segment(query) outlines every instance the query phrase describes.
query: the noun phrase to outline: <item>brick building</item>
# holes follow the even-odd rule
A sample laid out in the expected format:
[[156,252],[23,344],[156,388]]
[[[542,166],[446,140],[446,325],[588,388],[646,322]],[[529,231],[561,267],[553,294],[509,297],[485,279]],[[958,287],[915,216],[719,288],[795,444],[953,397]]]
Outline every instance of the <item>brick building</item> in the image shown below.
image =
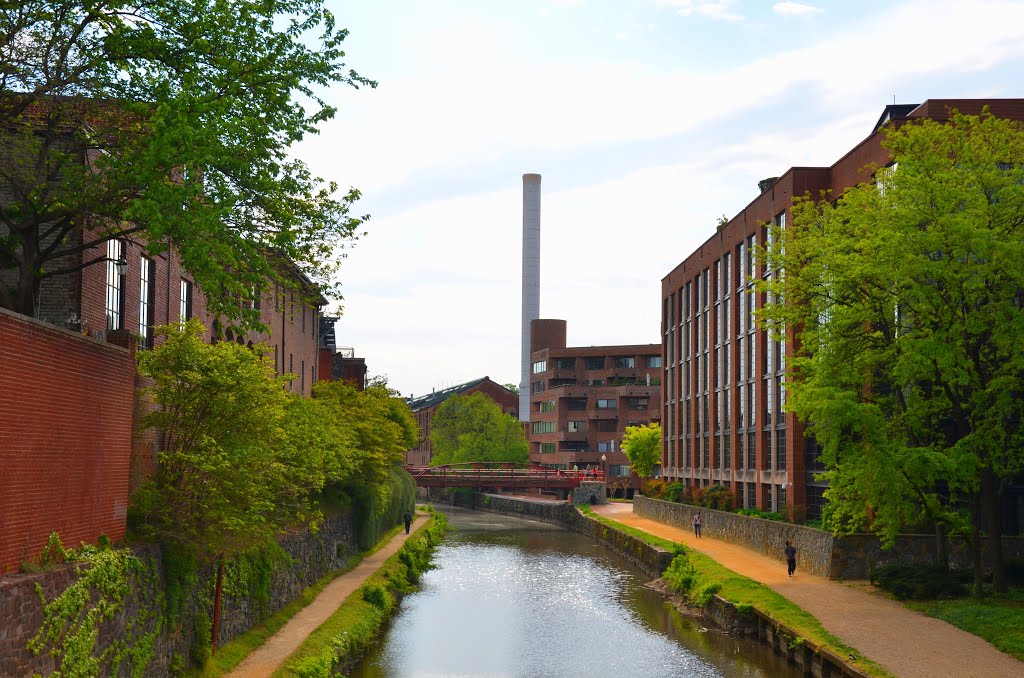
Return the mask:
[[456,395],[469,395],[476,392],[484,393],[497,403],[504,413],[518,418],[519,399],[518,394],[486,377],[454,386],[419,397],[411,397],[406,400],[416,419],[421,432],[421,440],[418,446],[408,451],[406,455],[406,465],[423,466],[429,465],[432,455],[430,436],[432,418],[437,409],[450,397]]
[[763,192],[662,279],[662,324],[664,357],[663,476],[694,486],[725,485],[731,489],[739,506],[787,512],[796,517],[820,518],[826,484],[813,478],[824,469],[818,459],[819,449],[793,414],[784,412],[787,355],[792,355],[792,332],[784,341],[773,341],[755,325],[753,313],[765,303],[764,295],[752,293],[751,278],[772,274],[754,263],[752,248],[766,242],[768,222],[785,227],[794,197],[829,190],[835,198],[846,189],[871,178],[862,168],[872,163],[881,168],[891,164],[889,153],[882,146],[883,126],[917,118],[947,119],[950,107],[967,114],[978,114],[986,104],[995,116],[1024,120],[1024,99],[998,100],[929,100],[919,105],[887,105],[869,136],[830,167],[793,167],[776,179],[763,182]]
[[342,381],[352,384],[358,390],[363,391],[366,386],[367,367],[364,358],[356,357],[354,347],[340,347],[336,345],[335,324],[338,318],[334,317],[320,316],[320,343],[318,375],[321,380]]
[[566,347],[566,320],[539,319],[531,322],[531,378],[529,438],[531,461],[551,467],[565,469],[594,467],[605,470],[612,492],[629,495],[640,486],[640,479],[631,475],[628,460],[621,450],[622,437],[627,426],[660,422],[661,408],[662,348],[659,344],[613,346]]

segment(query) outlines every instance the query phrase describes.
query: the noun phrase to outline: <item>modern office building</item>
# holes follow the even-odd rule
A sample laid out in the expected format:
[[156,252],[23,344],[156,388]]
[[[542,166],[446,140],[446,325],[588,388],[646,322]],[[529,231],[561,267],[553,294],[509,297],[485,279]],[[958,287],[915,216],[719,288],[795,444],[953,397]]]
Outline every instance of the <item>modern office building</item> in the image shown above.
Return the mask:
[[779,177],[762,181],[760,194],[662,279],[662,321],[664,366],[663,477],[699,487],[721,484],[731,488],[738,506],[782,511],[797,519],[820,517],[826,485],[813,477],[824,469],[818,460],[819,450],[793,414],[784,412],[787,356],[792,355],[792,333],[783,341],[772,341],[754,322],[754,312],[765,303],[764,295],[752,293],[752,278],[772,275],[754,262],[752,250],[766,241],[769,222],[785,228],[794,196],[813,195],[828,189],[834,198],[871,176],[863,169],[870,164],[883,168],[892,164],[888,152],[882,145],[883,127],[919,118],[948,119],[949,109],[976,115],[986,106],[997,117],[1024,119],[1024,100],[929,100],[919,105],[888,105],[867,138],[829,167],[792,167]]
[[530,461],[555,468],[584,470],[589,467],[606,471],[611,493],[630,494],[640,486],[640,479],[630,475],[629,461],[620,449],[625,427],[660,421],[661,407],[662,348],[659,344],[575,347],[566,347],[566,320],[539,319],[531,322],[531,370],[529,431]]

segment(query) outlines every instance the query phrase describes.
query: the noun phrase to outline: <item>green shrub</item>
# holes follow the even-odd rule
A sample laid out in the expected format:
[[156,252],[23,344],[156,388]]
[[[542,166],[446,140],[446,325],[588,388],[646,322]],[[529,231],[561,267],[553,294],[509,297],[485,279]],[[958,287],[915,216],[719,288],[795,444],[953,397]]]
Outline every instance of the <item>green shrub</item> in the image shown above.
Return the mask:
[[706,607],[710,602],[713,596],[721,590],[721,584],[718,582],[704,582],[693,594],[692,599],[695,604],[701,607]]
[[193,643],[191,649],[192,660],[195,665],[201,667],[208,661],[212,653],[212,628],[210,619],[204,610],[198,610],[195,620],[195,634]]
[[771,512],[765,511],[755,508],[744,508],[736,511],[737,514],[781,522],[787,522],[786,516],[778,512]]
[[361,590],[362,599],[377,608],[383,610],[388,610],[394,605],[394,600],[387,587],[382,584],[374,582],[370,582],[363,586]]
[[717,510],[731,511],[734,505],[734,496],[730,489],[723,485],[716,484],[707,488],[702,494],[699,504],[704,507]]
[[681,502],[685,495],[686,488],[684,484],[676,482],[670,484],[665,488],[664,497],[665,500],[677,503]]
[[691,590],[697,579],[697,572],[690,562],[686,553],[682,552],[677,554],[663,574],[662,576],[670,588],[674,591],[681,594],[686,594]]
[[931,600],[943,598],[957,598],[965,595],[969,584],[972,580],[972,574],[965,570],[948,570],[940,565],[915,563],[906,565],[898,564],[876,568],[871,575],[871,581],[901,600]]

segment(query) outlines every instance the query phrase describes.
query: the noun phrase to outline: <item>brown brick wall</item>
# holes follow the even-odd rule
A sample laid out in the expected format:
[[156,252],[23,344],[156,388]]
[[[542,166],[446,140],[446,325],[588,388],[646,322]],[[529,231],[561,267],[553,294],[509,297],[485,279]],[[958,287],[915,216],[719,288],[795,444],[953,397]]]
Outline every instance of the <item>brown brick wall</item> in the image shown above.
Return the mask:
[[131,443],[134,374],[134,357],[132,351],[61,330],[0,309],[0,452],[0,571],[17,569],[22,560],[38,558],[51,531],[58,531],[65,546],[94,541],[103,533],[114,541],[124,539]]

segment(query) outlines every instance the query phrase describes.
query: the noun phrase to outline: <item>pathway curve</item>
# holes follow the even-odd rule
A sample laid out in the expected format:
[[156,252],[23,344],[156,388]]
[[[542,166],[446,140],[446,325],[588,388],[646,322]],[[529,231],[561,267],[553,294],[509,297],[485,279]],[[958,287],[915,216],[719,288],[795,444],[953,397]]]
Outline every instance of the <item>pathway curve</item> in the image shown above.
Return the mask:
[[[410,536],[403,532],[392,538],[389,543],[361,561],[355,568],[339,576],[326,586],[314,600],[294,616],[261,646],[248,655],[234,670],[225,675],[229,678],[267,678],[306,640],[309,635],[325,622],[344,601],[354,592],[396,552]],[[428,520],[430,516],[419,514],[413,522],[410,534]]]
[[703,537],[698,540],[692,532],[636,516],[630,503],[611,503],[592,507],[598,514],[665,539],[681,543],[707,555],[731,570],[768,586],[817,618],[830,633],[900,678],[1003,678],[1024,676],[1024,663],[996,649],[984,640],[944,622],[910,610],[870,589],[865,582],[841,582],[799,571],[792,577],[787,576],[783,555],[773,559],[740,546],[712,538],[705,527]]

